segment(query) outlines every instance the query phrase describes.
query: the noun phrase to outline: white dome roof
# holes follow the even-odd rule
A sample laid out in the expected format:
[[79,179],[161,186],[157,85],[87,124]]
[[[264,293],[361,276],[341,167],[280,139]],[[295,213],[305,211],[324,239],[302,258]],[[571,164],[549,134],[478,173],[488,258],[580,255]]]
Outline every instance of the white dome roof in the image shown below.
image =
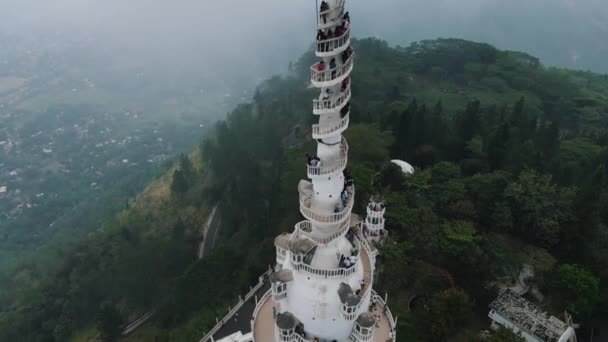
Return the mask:
[[410,164],[404,161],[395,159],[396,160],[391,160],[391,162],[399,166],[405,174],[409,175],[414,174],[415,171],[413,166]]

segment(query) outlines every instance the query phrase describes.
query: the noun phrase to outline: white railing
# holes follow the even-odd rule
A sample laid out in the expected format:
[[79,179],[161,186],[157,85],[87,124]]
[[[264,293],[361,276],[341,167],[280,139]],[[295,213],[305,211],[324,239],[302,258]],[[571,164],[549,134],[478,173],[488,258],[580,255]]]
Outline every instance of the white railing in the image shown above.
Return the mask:
[[371,258],[371,250],[367,240],[357,235],[356,240],[356,246],[360,252],[359,257],[362,263],[366,262],[362,258],[367,258],[369,264],[370,270],[365,270],[365,263],[364,265],[364,286],[359,303],[355,306],[354,311],[348,312],[348,306],[343,305],[342,310],[342,317],[348,320],[354,320],[353,315],[360,311],[363,305],[363,304],[370,295],[372,290],[373,276],[373,262]]
[[386,208],[384,208],[380,210],[377,211],[377,210],[370,209],[368,205],[367,210],[367,216],[373,218],[382,218],[385,214]]
[[356,328],[352,331],[351,335],[355,338],[355,341],[360,342],[367,342],[372,341],[373,337],[373,327],[369,328],[365,328],[370,332],[368,334],[364,334],[356,329]]
[[279,247],[276,247],[276,260],[277,264],[284,264],[286,256],[286,251],[283,249]]
[[372,220],[366,220],[365,224],[367,229],[370,231],[378,231],[384,229],[384,220],[385,219],[381,218],[376,220],[377,223],[373,223]]
[[321,139],[326,136],[335,133],[341,133],[341,130],[345,130],[349,124],[349,118],[350,116],[348,112],[345,116],[338,121],[326,126],[325,125],[317,124],[313,125],[312,136],[313,134],[313,139]]
[[[343,304],[341,312],[342,316],[345,320],[350,320],[350,321],[354,320],[357,316],[357,311],[355,307],[352,307],[344,305]],[[348,313],[348,308],[353,308],[351,313]]]
[[372,302],[377,304],[381,306],[384,310],[387,317],[389,321],[389,325],[391,329],[391,331],[395,331],[396,323],[390,310],[387,306],[383,298],[376,293],[376,292],[372,290]]
[[330,268],[326,269],[322,268],[317,268],[306,264],[302,262],[296,262],[292,259],[293,265],[295,270],[304,272],[308,273],[312,275],[316,275],[321,276],[327,278],[340,278],[347,277],[355,273],[357,267],[353,266],[347,268]]
[[[319,27],[322,28],[333,26],[332,22],[338,19],[342,19],[344,14],[345,4],[345,0],[340,0],[334,7],[319,13]],[[326,16],[325,20],[323,20],[324,16]],[[339,20],[338,23],[342,23]],[[325,21],[328,23],[326,25]]]
[[304,235],[309,236],[309,235],[312,231],[312,223],[309,221],[302,221],[298,223],[295,226],[296,231],[297,231],[303,234]]
[[310,341],[301,336],[297,333],[294,332],[293,334],[286,336],[280,335],[280,341],[283,342],[310,342]]
[[313,114],[317,115],[321,115],[328,114],[342,110],[351,99],[351,89],[349,84],[343,93],[342,91],[338,97],[321,100],[317,99],[313,99]]
[[346,61],[346,62],[339,66],[335,68],[331,69],[327,63],[324,70],[319,71],[317,68],[318,63],[317,63],[310,67],[311,75],[311,82],[316,86],[321,86],[323,82],[328,82],[336,80],[341,81],[342,76],[350,74],[352,72],[355,52],[353,52]]
[[329,243],[335,239],[345,234],[350,226],[350,221],[345,221],[340,228],[334,233],[329,236],[325,237],[320,237],[312,233],[312,227],[310,221],[303,221],[295,225],[295,231],[297,236],[302,235],[307,237],[311,239],[320,244],[325,244],[325,245]]
[[300,210],[303,216],[307,218],[308,220],[323,223],[336,223],[350,217],[354,202],[354,194],[355,196],[354,186],[352,186],[352,191],[348,195],[346,206],[340,211],[335,213],[328,214],[322,213],[318,213],[310,208],[312,203],[312,194],[304,195],[300,194]]
[[[269,269],[259,277],[259,282],[246,294],[244,298],[239,297],[239,301],[235,307],[229,310],[229,312],[224,316],[222,320],[217,323],[199,342],[208,342],[212,337],[215,333],[221,329],[225,322],[229,321],[232,317],[243,305],[246,302],[252,298],[258,290],[264,286],[264,278],[269,275],[273,271]],[[271,296],[271,291],[270,288],[258,303],[263,303],[263,301]],[[257,314],[261,308],[261,305],[257,305],[252,317],[257,317]]]
[[337,37],[319,41],[317,41],[316,48],[317,53],[322,54],[331,53],[347,45],[350,41],[350,34],[351,30],[350,27],[339,37]]
[[346,167],[348,160],[348,151],[349,147],[345,139],[343,137],[340,149],[340,154],[338,158],[333,160],[321,160],[321,166],[312,166],[308,165],[307,171],[308,175],[308,178],[312,178],[316,177],[329,175],[337,172],[342,170]]

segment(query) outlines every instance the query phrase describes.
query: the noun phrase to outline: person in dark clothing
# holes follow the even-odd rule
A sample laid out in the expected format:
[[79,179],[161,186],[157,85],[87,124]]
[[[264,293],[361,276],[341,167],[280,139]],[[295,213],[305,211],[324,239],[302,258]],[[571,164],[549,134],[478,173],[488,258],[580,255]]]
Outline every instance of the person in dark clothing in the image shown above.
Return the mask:
[[350,79],[349,77],[348,77],[344,79],[341,84],[341,91],[345,91],[348,86]]
[[344,28],[342,27],[344,26],[338,26],[337,28],[336,26],[335,33],[335,37],[337,38],[342,36],[345,32]]
[[332,58],[329,64],[331,71],[332,69],[332,74],[331,78],[334,79],[336,78],[337,74],[336,66],[336,62],[335,58]]
[[321,30],[318,30],[317,39],[319,41],[326,40],[327,38],[326,34]]
[[350,108],[350,103],[347,103],[340,111],[341,117],[343,117],[349,112]]
[[352,49],[353,48],[349,47],[342,53],[342,59],[343,63],[347,63],[346,62],[351,55],[352,53]]
[[327,2],[326,1],[322,1],[320,6],[321,18],[322,19],[324,24],[328,23],[327,22],[327,13],[324,12],[327,12],[329,10],[329,6]]
[[346,12],[343,17],[343,20],[348,21],[350,24],[350,17],[349,12]]

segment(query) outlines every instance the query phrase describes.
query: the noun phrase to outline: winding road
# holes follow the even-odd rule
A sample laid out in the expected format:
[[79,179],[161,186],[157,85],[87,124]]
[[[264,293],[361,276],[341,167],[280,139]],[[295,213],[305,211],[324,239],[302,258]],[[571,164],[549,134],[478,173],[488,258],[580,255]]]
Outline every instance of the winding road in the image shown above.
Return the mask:
[[[221,224],[221,220],[219,212],[219,205],[215,205],[205,223],[201,231],[202,236],[197,251],[197,259],[201,259],[213,251],[218,231]],[[156,310],[151,310],[140,317],[136,320],[125,327],[122,333],[123,336],[127,336],[144,324],[154,315]]]

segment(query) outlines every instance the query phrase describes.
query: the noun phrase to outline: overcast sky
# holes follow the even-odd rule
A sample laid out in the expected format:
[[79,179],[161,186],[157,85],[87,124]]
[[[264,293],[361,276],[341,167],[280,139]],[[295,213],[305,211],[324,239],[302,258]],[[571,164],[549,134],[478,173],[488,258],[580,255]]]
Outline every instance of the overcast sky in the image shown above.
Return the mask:
[[[60,32],[66,39],[72,34],[89,35],[103,46],[107,46],[117,54],[148,62],[155,62],[206,64],[213,67],[233,65],[238,69],[249,63],[253,68],[272,70],[284,70],[289,60],[293,60],[309,47],[314,36],[315,10],[313,0],[40,0],[0,0],[0,31],[25,34],[41,31]],[[548,64],[608,71],[608,0],[348,0],[347,4],[352,15],[355,35],[359,37],[374,36],[388,40],[392,44],[406,45],[415,40],[443,37],[457,37],[488,42],[503,48],[523,50],[539,57]]]

